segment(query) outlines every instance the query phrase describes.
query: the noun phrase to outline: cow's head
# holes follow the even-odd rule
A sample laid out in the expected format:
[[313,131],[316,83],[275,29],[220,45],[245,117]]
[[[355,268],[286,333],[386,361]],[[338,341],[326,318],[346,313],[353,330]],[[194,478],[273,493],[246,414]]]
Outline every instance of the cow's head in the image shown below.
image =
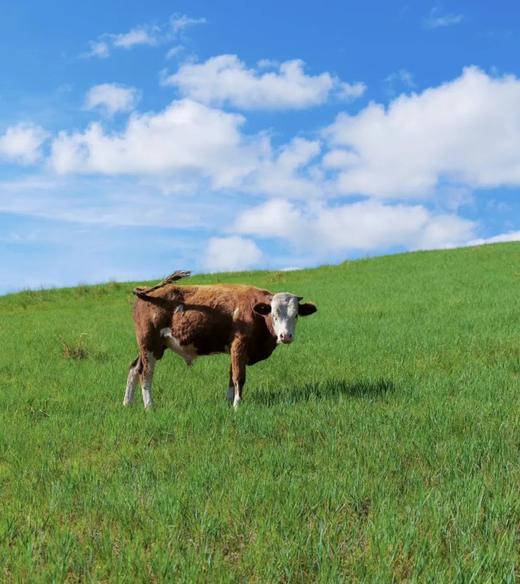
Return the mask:
[[289,293],[277,293],[272,296],[270,303],[265,302],[259,303],[254,306],[254,311],[263,316],[271,315],[273,332],[276,338],[278,343],[290,344],[294,339],[296,323],[298,316],[306,316],[312,314],[317,311],[317,307],[313,304],[309,303],[299,303],[303,298]]

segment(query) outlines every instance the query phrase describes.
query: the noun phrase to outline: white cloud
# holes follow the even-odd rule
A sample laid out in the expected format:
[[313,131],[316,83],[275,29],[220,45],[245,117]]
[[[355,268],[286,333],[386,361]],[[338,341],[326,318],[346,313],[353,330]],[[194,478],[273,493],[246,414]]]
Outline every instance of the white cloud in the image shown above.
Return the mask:
[[339,98],[348,101],[359,98],[365,93],[366,89],[366,85],[361,82],[357,82],[350,84],[345,82],[341,82],[337,84],[337,89],[336,93]]
[[[301,266],[362,253],[447,247],[488,241],[476,239],[478,225],[461,217],[456,211],[472,202],[475,188],[520,185],[520,169],[517,161],[520,144],[520,81],[512,76],[493,78],[475,68],[466,69],[458,79],[419,93],[394,99],[386,109],[373,103],[354,115],[341,114],[317,139],[298,137],[274,147],[268,133],[244,134],[244,115],[226,112],[189,99],[174,101],[161,112],[132,113],[124,126],[116,130],[107,124],[93,123],[82,131],[61,132],[52,142],[48,166],[59,175],[48,174],[48,186],[20,185],[20,190],[0,182],[0,211],[90,224],[151,227],[198,230],[198,263],[206,270],[233,270],[266,265]],[[87,103],[113,111],[129,107],[124,99],[111,101],[106,97],[114,86],[107,85]],[[383,202],[378,197],[415,199],[428,196],[435,199],[427,205]],[[257,240],[276,239],[275,255],[263,255]],[[338,201],[337,197],[355,195],[367,198],[358,202]],[[18,159],[30,160],[29,149],[15,148]],[[258,206],[258,196],[273,198]],[[203,249],[204,238],[216,234]],[[515,237],[516,231],[496,238]],[[32,151],[40,152],[38,140]]]
[[94,86],[88,91],[85,101],[85,109],[92,109],[99,108],[110,117],[118,112],[125,112],[132,111],[135,107],[139,99],[140,95],[138,90],[134,88],[112,83],[107,83]]
[[205,18],[195,18],[189,17],[185,15],[179,14],[175,14],[170,17],[169,25],[171,30],[174,35],[177,35],[186,29],[193,26],[201,24],[205,24],[207,22]]
[[212,58],[203,63],[184,63],[175,74],[165,78],[164,83],[178,88],[181,94],[203,103],[217,105],[229,104],[244,110],[265,109],[302,109],[324,103],[335,90],[342,99],[351,99],[361,96],[365,89],[363,83],[347,84],[327,72],[314,76],[304,73],[304,63],[300,60],[287,61],[278,65],[273,65],[274,71],[264,71],[270,64],[263,61],[259,69],[248,69],[236,55],[220,55]]
[[234,236],[222,238],[211,238],[207,245],[203,262],[203,267],[211,272],[226,271],[238,271],[247,269],[259,264],[262,259],[262,253],[254,241],[240,237]]
[[27,123],[23,123],[8,127],[4,133],[0,135],[0,160],[22,164],[32,164],[38,161],[42,157],[41,148],[48,136],[47,132],[38,125]]
[[385,82],[391,94],[395,94],[397,90],[403,87],[407,89],[412,89],[416,87],[416,85],[412,74],[405,68],[401,68],[387,76]]
[[462,14],[440,14],[440,5],[434,5],[427,16],[424,20],[424,24],[425,28],[432,29],[451,26],[458,24],[463,21],[464,15]]
[[239,216],[234,226],[235,232],[244,235],[284,240],[299,250],[307,250],[312,258],[326,257],[330,253],[343,252],[378,251],[399,247],[407,249],[429,249],[459,245],[468,241],[473,235],[475,224],[452,214],[435,214],[420,205],[390,205],[375,201],[366,201],[336,206],[317,204],[305,207],[298,206],[285,200],[272,200],[258,207],[247,210]]
[[255,167],[247,177],[242,181],[241,190],[255,194],[262,193],[270,196],[290,198],[314,198],[323,195],[324,179],[316,166],[308,166],[313,161],[317,162],[317,158],[321,151],[320,141],[313,141],[301,138],[295,138],[290,142],[284,145],[275,152],[271,152],[258,159]]
[[325,167],[339,169],[336,187],[338,193],[401,198],[414,198],[432,195],[440,183],[447,182],[474,188],[496,187],[520,184],[520,166],[517,161],[520,148],[520,80],[513,76],[491,77],[475,67],[469,67],[455,80],[417,94],[403,95],[392,101],[388,108],[372,103],[356,115],[340,114],[323,134],[333,150],[324,158]]
[[83,132],[61,133],[52,142],[49,166],[59,174],[83,173],[88,174],[148,176],[171,181],[168,192],[233,189],[238,192],[292,198],[321,197],[325,179],[318,167],[321,148],[319,142],[298,138],[274,150],[268,136],[261,133],[249,137],[240,132],[244,119],[241,115],[224,112],[187,99],[173,102],[163,112],[131,115],[126,128],[119,132],[107,132],[100,123],[93,123]]
[[181,45],[177,45],[172,47],[168,50],[166,54],[166,60],[173,59],[183,52],[186,49]]
[[129,49],[137,45],[154,45],[158,43],[161,28],[157,26],[141,26],[136,28],[135,28],[126,33],[110,35],[111,42],[114,47]]
[[139,25],[124,33],[107,33],[100,35],[97,40],[89,42],[89,50],[81,56],[88,58],[95,57],[100,58],[104,58],[108,57],[113,49],[130,49],[136,46],[142,45],[147,46],[154,46],[167,43],[179,37],[182,32],[189,27],[207,22],[204,18],[193,18],[180,14],[173,14],[166,23],[158,24],[145,24]]
[[509,232],[486,238],[473,239],[466,243],[469,246],[474,246],[486,244],[499,243],[505,242],[520,241],[520,231],[513,231]]
[[275,238],[284,239],[295,244],[304,244],[306,229],[308,221],[303,215],[300,209],[290,202],[284,199],[274,199],[259,206],[248,209],[237,218],[234,228],[237,233],[252,235],[264,238]]
[[242,116],[213,109],[189,100],[181,100],[173,103],[161,112],[154,114],[132,114],[125,129],[119,133],[107,133],[99,123],[93,123],[83,132],[70,133],[61,132],[52,144],[50,165],[57,173],[97,173],[109,175],[130,174],[175,176],[177,181],[209,181],[211,187],[217,189],[232,186],[255,167],[263,146],[263,140],[248,141],[239,132],[244,120]]
[[88,57],[107,58],[110,54],[110,47],[108,41],[98,40],[96,41],[89,41],[89,50],[81,56]]

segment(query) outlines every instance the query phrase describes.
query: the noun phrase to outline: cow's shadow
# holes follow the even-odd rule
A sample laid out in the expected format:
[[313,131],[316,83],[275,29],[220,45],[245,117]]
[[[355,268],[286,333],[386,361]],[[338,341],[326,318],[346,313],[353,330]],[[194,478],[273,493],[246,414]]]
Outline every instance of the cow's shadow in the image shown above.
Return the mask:
[[348,381],[340,379],[330,379],[315,383],[310,383],[285,389],[273,390],[262,390],[252,391],[247,397],[248,401],[266,406],[273,406],[286,403],[295,403],[305,401],[336,399],[342,396],[348,396],[354,398],[376,399],[394,391],[396,385],[389,379],[381,378],[376,380],[360,380]]

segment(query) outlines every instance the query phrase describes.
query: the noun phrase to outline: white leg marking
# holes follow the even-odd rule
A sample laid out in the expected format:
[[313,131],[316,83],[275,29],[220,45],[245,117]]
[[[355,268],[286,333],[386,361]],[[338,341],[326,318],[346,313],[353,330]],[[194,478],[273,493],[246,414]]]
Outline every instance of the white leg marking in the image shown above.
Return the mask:
[[152,383],[155,364],[156,361],[153,353],[147,352],[147,363],[143,372],[142,395],[145,409],[149,409],[153,407],[152,392]]
[[134,393],[138,380],[139,375],[138,373],[139,361],[134,367],[130,368],[128,376],[123,405],[128,406],[133,402],[134,397]]
[[233,407],[236,411],[238,408],[241,400],[240,396],[240,392],[239,385],[237,382],[234,387],[234,396]]

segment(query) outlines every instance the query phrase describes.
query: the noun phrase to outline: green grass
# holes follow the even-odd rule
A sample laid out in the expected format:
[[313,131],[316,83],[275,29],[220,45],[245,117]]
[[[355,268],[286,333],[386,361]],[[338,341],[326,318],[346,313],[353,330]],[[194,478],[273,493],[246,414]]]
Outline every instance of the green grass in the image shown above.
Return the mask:
[[156,367],[154,412],[144,412],[139,394],[132,409],[121,407],[128,364],[137,355],[131,318],[131,283],[16,294],[0,298],[0,581],[344,582],[362,581],[513,582],[520,578],[520,244],[507,244],[457,250],[398,255],[297,272],[274,273],[262,272],[193,278],[193,282],[241,282],[298,293],[317,303],[320,312],[299,322],[296,343],[278,349],[268,361],[249,368],[244,403],[236,414],[225,402],[229,358],[222,356],[199,359],[191,370],[170,353]]

